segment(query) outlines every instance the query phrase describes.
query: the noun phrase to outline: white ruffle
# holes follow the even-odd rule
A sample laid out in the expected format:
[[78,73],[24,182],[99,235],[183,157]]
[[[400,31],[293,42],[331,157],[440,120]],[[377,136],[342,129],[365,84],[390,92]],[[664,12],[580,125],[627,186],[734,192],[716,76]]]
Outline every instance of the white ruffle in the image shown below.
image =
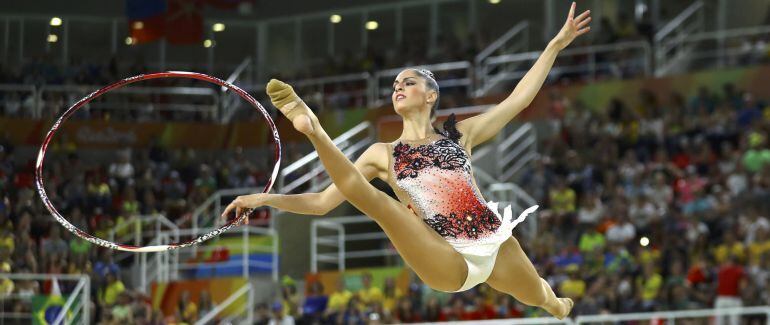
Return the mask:
[[511,236],[512,231],[517,225],[525,220],[527,216],[538,209],[539,205],[532,206],[523,211],[515,220],[512,220],[512,209],[510,204],[503,209],[503,215],[501,216],[498,210],[499,202],[488,201],[487,205],[501,221],[501,225],[494,234],[471,242],[459,243],[454,243],[450,240],[450,244],[461,254],[481,256],[488,256],[494,253],[501,244]]

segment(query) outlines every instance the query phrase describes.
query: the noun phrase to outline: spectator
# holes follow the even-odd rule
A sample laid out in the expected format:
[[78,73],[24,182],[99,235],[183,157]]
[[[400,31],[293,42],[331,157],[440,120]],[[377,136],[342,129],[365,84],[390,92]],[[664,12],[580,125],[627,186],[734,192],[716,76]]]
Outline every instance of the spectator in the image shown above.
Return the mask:
[[[738,260],[735,256],[729,255],[721,264],[718,273],[717,286],[717,296],[713,307],[719,309],[723,308],[740,307],[743,305],[741,298],[741,291],[747,287],[746,275],[743,267],[737,264]],[[738,324],[738,316],[733,314],[730,318],[730,325]],[[717,324],[723,324],[723,316],[717,316]]]
[[295,321],[293,317],[284,312],[283,307],[283,303],[279,302],[275,302],[272,306],[272,316],[267,324],[272,325],[294,325]]

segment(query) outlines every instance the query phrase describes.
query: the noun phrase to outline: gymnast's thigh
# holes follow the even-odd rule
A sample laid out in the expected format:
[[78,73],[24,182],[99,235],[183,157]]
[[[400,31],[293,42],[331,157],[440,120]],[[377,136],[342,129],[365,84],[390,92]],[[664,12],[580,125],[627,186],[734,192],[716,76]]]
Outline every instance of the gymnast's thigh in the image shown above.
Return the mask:
[[366,200],[357,200],[351,203],[368,216],[376,221],[384,231],[406,263],[419,275],[424,282],[435,289],[442,289],[448,291],[455,290],[461,287],[467,275],[467,265],[463,257],[443,238],[400,202],[371,186],[375,192],[358,194],[365,196]]
[[520,300],[526,299],[527,295],[533,293],[539,293],[543,290],[540,278],[534,266],[524,252],[516,238],[511,237],[501,245],[497,256],[493,270],[486,282],[492,287],[497,290],[511,295]]

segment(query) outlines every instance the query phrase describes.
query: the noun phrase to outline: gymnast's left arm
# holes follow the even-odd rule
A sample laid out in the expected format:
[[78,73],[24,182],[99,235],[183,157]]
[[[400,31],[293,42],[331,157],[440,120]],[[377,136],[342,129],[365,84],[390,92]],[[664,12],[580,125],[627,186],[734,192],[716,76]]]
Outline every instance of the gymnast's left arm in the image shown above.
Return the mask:
[[586,26],[591,19],[589,10],[574,18],[575,3],[573,2],[565,24],[559,32],[549,43],[532,67],[520,81],[512,92],[507,98],[497,105],[485,112],[458,122],[457,128],[468,140],[471,147],[481,144],[494,136],[520,112],[530,104],[542,86],[559,52],[567,46],[577,37],[589,31],[590,27]]

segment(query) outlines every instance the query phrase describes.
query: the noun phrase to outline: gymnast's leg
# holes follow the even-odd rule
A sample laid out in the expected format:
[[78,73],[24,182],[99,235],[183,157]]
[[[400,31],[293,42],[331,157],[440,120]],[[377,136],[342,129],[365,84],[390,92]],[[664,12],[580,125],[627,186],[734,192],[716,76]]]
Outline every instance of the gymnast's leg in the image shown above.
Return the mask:
[[556,318],[562,319],[568,315],[574,303],[570,298],[558,298],[548,283],[538,275],[535,267],[523,251],[519,243],[514,237],[511,237],[501,245],[492,273],[486,282],[494,289],[511,295],[522,303],[532,306],[541,307]]
[[334,184],[350,203],[377,222],[387,235],[403,259],[427,285],[437,290],[452,291],[459,289],[464,283],[467,273],[467,265],[461,255],[439,235],[417,217],[402,204],[372,186],[349,159],[338,149],[320,125],[317,118],[298,97],[290,86],[277,80],[271,80],[267,86],[267,92],[273,103],[293,124],[296,129],[306,135],[311,141]]

